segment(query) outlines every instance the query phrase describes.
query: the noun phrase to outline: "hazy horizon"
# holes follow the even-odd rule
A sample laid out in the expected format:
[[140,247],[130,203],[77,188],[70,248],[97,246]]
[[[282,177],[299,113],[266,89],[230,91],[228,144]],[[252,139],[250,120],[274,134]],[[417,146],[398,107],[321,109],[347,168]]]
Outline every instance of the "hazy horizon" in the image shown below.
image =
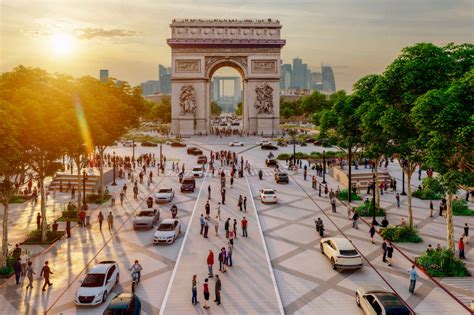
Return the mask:
[[144,81],[158,79],[158,64],[170,66],[171,52],[165,41],[170,35],[169,24],[173,18],[277,18],[283,26],[282,37],[288,42],[282,51],[283,63],[292,63],[292,58],[299,57],[314,71],[319,71],[321,61],[331,65],[335,73],[337,89],[351,90],[351,86],[362,76],[373,73],[381,73],[404,47],[420,42],[432,42],[438,45],[445,45],[451,42],[458,44],[473,41],[473,2],[462,0],[447,1],[441,0],[392,1],[388,0],[339,0],[333,1],[303,0],[289,1],[277,0],[271,1],[225,0],[218,3],[210,0],[195,1],[189,0],[162,1],[138,0],[133,2],[105,0],[51,0],[47,1],[3,0],[1,6],[2,10],[1,35],[1,71],[5,72],[20,64],[44,68],[51,72],[67,73],[75,76],[88,75],[99,77],[99,69],[108,69],[111,77],[127,81],[134,85]]

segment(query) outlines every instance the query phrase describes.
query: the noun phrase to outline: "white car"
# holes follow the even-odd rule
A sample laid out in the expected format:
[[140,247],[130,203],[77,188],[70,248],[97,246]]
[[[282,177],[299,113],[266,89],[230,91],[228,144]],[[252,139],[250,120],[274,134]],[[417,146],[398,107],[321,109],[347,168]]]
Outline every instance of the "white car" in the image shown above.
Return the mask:
[[123,147],[131,147],[136,146],[136,144],[134,145],[133,141],[123,141],[122,143]]
[[260,190],[260,198],[262,203],[277,203],[277,198],[276,191],[273,189],[262,189],[264,190]]
[[229,143],[229,146],[233,147],[236,146],[244,146],[244,143],[239,141],[233,141]]
[[387,315],[391,314],[404,315],[411,315],[413,314],[397,294],[389,290],[373,285],[366,285],[357,289],[355,297],[357,305],[362,308],[362,309],[366,315]]
[[261,139],[257,141],[256,144],[261,146],[262,145],[267,144],[271,144],[271,141],[267,140],[266,140]]
[[108,295],[111,292],[115,285],[119,283],[119,265],[114,261],[104,261],[101,262],[90,270],[82,281],[80,287],[77,289],[75,297],[75,304],[79,306],[84,305],[97,305],[106,301]]
[[158,203],[167,203],[172,201],[175,195],[175,194],[172,188],[160,188],[156,194],[155,192],[155,202]]
[[160,217],[160,213],[159,210],[155,209],[143,209],[138,212],[134,219],[133,224],[134,229],[143,229],[141,228],[149,229],[153,228],[154,225],[158,222]]
[[345,238],[323,238],[320,242],[320,249],[322,254],[328,257],[331,262],[333,269],[357,269],[362,267],[362,258],[361,256],[350,242]]
[[194,166],[191,172],[193,177],[200,177],[200,178],[204,176],[204,168],[202,166],[198,165]]
[[181,232],[181,224],[179,219],[163,219],[159,224],[157,230],[154,235],[153,244],[172,244],[177,238]]

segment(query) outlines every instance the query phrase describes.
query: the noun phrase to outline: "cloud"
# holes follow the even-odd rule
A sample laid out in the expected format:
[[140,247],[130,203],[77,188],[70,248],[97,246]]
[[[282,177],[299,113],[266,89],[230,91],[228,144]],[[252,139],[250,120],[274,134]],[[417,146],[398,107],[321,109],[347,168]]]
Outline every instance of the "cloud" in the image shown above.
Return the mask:
[[108,30],[101,28],[84,28],[78,30],[78,36],[80,39],[84,39],[88,40],[96,38],[112,38],[131,37],[135,36],[139,34],[138,32],[132,30],[122,29],[112,29]]

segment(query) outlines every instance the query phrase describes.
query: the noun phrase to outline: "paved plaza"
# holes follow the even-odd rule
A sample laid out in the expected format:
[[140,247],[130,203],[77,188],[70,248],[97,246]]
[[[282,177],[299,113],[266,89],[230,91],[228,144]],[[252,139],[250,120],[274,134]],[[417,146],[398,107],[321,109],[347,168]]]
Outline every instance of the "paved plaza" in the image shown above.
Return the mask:
[[[376,235],[375,245],[370,242],[368,225],[361,221],[358,230],[352,228],[352,223],[347,217],[346,206],[338,201],[336,214],[332,212],[329,197],[318,197],[318,191],[311,188],[312,170],[305,182],[302,172],[289,171],[290,184],[275,184],[273,169],[265,167],[266,152],[256,145],[257,137],[235,138],[245,143],[244,147],[230,148],[227,144],[234,139],[209,136],[185,139],[188,146],[199,146],[207,156],[211,151],[230,150],[249,161],[252,169],[241,178],[236,178],[233,187],[227,182],[226,203],[222,205],[218,236],[214,230],[217,203],[221,201],[219,178],[209,173],[197,180],[196,190],[192,193],[181,193],[177,174],[171,170],[172,160],[184,163],[188,171],[196,162],[196,156],[186,155],[186,148],[174,148],[163,144],[163,153],[167,158],[167,168],[164,174],[155,177],[151,186],[139,184],[139,199],[134,200],[132,189],[127,190],[126,202],[121,207],[119,200],[113,208],[109,202],[92,209],[91,228],[73,227],[71,239],[61,239],[51,247],[30,246],[34,268],[38,274],[45,260],[50,262],[53,286],[45,292],[41,292],[42,280],[35,280],[33,290],[25,291],[25,284],[17,286],[12,279],[0,285],[0,314],[101,314],[114,295],[131,291],[131,278],[128,269],[137,258],[144,268],[136,293],[142,301],[142,314],[338,314],[363,314],[354,301],[355,290],[360,286],[371,284],[394,289],[417,314],[468,314],[467,310],[420,271],[415,296],[408,292],[408,271],[412,259],[426,250],[428,244],[446,246],[446,225],[443,217],[429,217],[428,201],[413,198],[414,220],[424,241],[418,244],[406,243],[395,245],[404,255],[395,250],[391,268],[382,262],[381,238]],[[182,223],[181,234],[173,245],[153,245],[154,229],[147,231],[134,231],[133,226],[134,213],[143,207],[147,197],[161,187],[172,187],[176,194],[172,203],[178,206],[178,217]],[[87,271],[97,263],[105,260],[115,260],[120,268],[120,281],[104,304],[95,307],[75,307],[74,295]],[[332,269],[329,260],[320,253],[319,236],[315,231],[314,220],[319,217],[324,221],[327,236],[348,237],[366,260],[360,270],[340,272]],[[23,240],[28,232],[36,227],[35,215],[40,209],[27,202],[12,207],[9,219],[10,243],[14,244]],[[238,222],[237,237],[234,241],[233,264],[225,273],[219,272],[218,250],[227,244],[223,223],[228,217]],[[210,310],[203,309],[202,285],[207,275],[206,259],[210,248],[215,256],[214,273],[220,276],[222,283],[222,304],[218,306],[214,302],[215,277],[210,279]],[[473,279],[438,279],[461,302],[468,306],[474,295]],[[389,222],[394,224],[407,214],[407,199],[402,196],[401,207],[397,208],[394,192],[390,190],[381,197],[381,206],[386,209]],[[50,197],[47,204],[49,222],[60,215],[60,206],[69,200],[69,194],[57,193],[55,198]],[[210,206],[211,221],[208,238],[203,238],[200,232],[199,218],[208,199],[208,187],[211,187]],[[261,204],[259,197],[259,189],[274,188],[278,196],[278,204]],[[99,210],[105,215],[112,211],[115,218],[113,231],[109,231],[105,223],[101,232],[97,220]],[[454,217],[455,239],[460,237],[465,222],[473,222],[467,217]],[[198,280],[198,306],[191,304],[191,280],[195,273]],[[474,273],[472,237],[466,247],[466,266]],[[388,171],[401,184],[401,169],[395,161],[389,164]],[[118,156],[132,155],[132,148],[110,147],[108,153],[115,152]],[[240,222],[244,215],[249,220],[248,238],[241,237]],[[137,147],[135,154],[154,153],[158,158],[160,148]],[[170,204],[158,205],[162,218],[171,218]],[[240,212],[236,202],[240,195],[247,198],[247,211]],[[311,144],[306,147],[297,146],[296,151],[306,152],[319,151],[324,149]],[[293,152],[293,146],[279,148],[274,154]],[[338,183],[326,175],[329,187],[336,189]],[[118,191],[126,181],[122,178],[112,190]],[[414,174],[412,185],[416,188],[420,183]],[[261,181],[256,174],[261,168],[264,175]],[[280,162],[281,168],[286,168],[285,162]]]

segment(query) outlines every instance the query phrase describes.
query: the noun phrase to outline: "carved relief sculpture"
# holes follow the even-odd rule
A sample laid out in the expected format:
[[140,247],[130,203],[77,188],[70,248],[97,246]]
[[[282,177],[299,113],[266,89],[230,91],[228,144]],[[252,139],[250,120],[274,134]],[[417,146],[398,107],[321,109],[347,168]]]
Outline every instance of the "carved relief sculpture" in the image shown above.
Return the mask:
[[256,95],[255,108],[256,109],[258,114],[272,114],[273,112],[273,88],[270,86],[265,82],[264,82],[260,84],[255,88]]
[[180,108],[181,110],[180,115],[183,116],[187,114],[192,114],[193,116],[196,112],[197,107],[196,102],[195,91],[192,85],[186,85],[181,88],[180,95]]
[[176,60],[176,72],[200,72],[200,60]]
[[257,61],[255,60],[253,61],[252,62],[252,72],[255,73],[277,73],[276,62],[275,60],[261,60]]

